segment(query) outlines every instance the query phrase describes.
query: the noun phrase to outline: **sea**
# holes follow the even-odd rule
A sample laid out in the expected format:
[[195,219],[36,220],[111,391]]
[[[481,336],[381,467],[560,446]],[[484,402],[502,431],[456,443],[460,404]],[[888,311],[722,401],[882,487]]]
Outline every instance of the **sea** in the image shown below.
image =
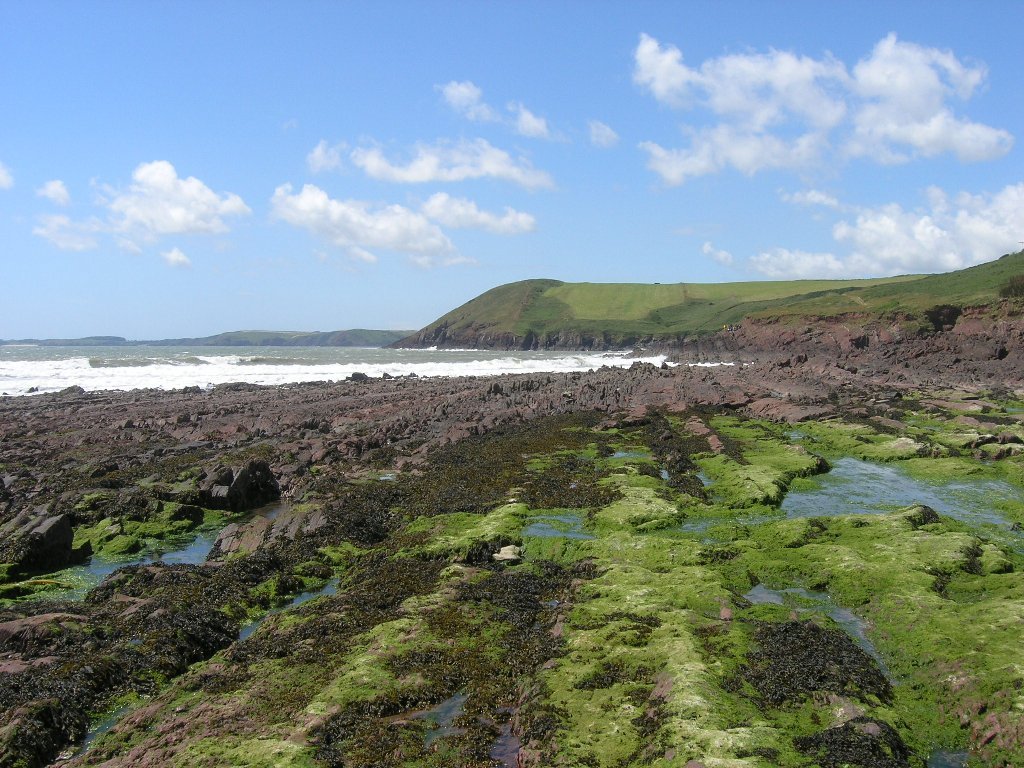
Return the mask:
[[660,365],[666,360],[664,355],[636,356],[631,352],[501,351],[446,349],[392,349],[336,347],[251,347],[64,346],[2,345],[0,349],[0,395],[18,396],[59,391],[76,385],[87,391],[149,389],[170,390],[196,386],[206,389],[225,383],[244,382],[263,386],[315,381],[341,381],[358,372],[373,377],[415,375],[419,377],[490,376],[501,374],[586,371],[604,366],[627,367],[638,361]]

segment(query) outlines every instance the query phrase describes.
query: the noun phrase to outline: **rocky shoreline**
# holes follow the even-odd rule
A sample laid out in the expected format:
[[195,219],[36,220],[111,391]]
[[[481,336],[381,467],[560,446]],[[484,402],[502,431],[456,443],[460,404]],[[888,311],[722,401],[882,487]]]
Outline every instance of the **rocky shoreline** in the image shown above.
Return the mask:
[[[974,322],[968,314],[943,331],[902,340],[883,328],[836,327],[791,333],[765,328],[722,334],[697,351],[710,361],[732,356],[739,364],[708,367],[637,365],[585,373],[442,379],[397,378],[269,387],[227,385],[205,390],[64,393],[0,400],[0,597],[0,766],[43,766],[71,753],[98,713],[130,702],[136,708],[104,741],[70,763],[113,765],[398,765],[418,754],[425,765],[550,765],[568,721],[537,670],[550,668],[565,651],[569,613],[602,570],[600,557],[551,553],[518,566],[523,539],[514,528],[468,534],[514,501],[535,510],[578,508],[598,517],[632,492],[607,485],[615,441],[634,432],[663,474],[638,464],[626,474],[667,484],[657,492],[681,509],[710,499],[696,480],[694,456],[713,456],[755,467],[759,459],[712,414],[788,424],[836,417],[868,424],[882,436],[904,428],[906,400],[928,395],[958,418],[982,398],[1024,393],[1020,321]],[[92,557],[127,557],[204,528],[221,530],[208,559],[198,566],[151,562],[120,569],[80,601],[48,598],[52,572]],[[812,751],[833,740],[865,741],[877,764],[911,765],[902,737],[882,719],[888,694],[870,693],[837,732],[800,736]],[[396,631],[409,651],[388,661],[397,679],[426,679],[420,686],[377,687],[356,675],[350,647],[374,647],[374,636]],[[673,699],[670,666],[650,670],[649,720],[634,724],[647,752],[621,756],[622,765],[653,761]],[[965,443],[956,455],[1015,460],[1021,425],[1005,418],[977,422],[976,446]],[[241,644],[240,629],[299,594],[341,583],[325,611],[298,610],[294,625],[275,621]],[[423,743],[421,710],[472,691],[452,733]],[[251,728],[272,716],[257,704],[261,695],[279,703],[293,719],[274,725],[276,758],[252,762],[261,742]],[[279,690],[273,659],[323,659],[326,666]],[[985,707],[962,716],[980,729],[973,747],[1008,743],[1020,720],[998,720],[999,731],[985,741]],[[822,471],[797,451],[798,470],[786,468],[771,493],[752,502],[777,506],[793,478]],[[612,661],[571,690],[600,690],[623,683],[625,672]],[[737,555],[696,547],[693,567],[724,567]],[[796,625],[787,630],[834,649],[843,637]],[[629,620],[644,637],[658,631],[664,617],[641,612]],[[754,622],[748,637],[770,659],[772,630]],[[747,678],[756,688],[774,663],[752,654]],[[690,765],[679,746],[659,748],[659,765]],[[808,688],[849,697],[856,677]],[[278,515],[252,517],[252,511],[279,497],[289,503]],[[950,455],[948,448],[903,438],[916,446],[913,455]],[[424,522],[462,517],[446,538]],[[438,641],[428,649],[415,647],[402,632],[425,633]],[[748,609],[720,592],[721,616]],[[311,693],[348,685],[321,707]],[[491,621],[503,629],[498,640],[478,633]],[[525,457],[547,455],[541,477]],[[772,764],[768,751],[741,764]],[[496,661],[504,670],[490,683],[483,682]],[[843,647],[854,666],[872,664]],[[401,744],[386,734],[399,721]],[[656,530],[647,519],[628,530]],[[775,707],[805,694],[782,694]]]

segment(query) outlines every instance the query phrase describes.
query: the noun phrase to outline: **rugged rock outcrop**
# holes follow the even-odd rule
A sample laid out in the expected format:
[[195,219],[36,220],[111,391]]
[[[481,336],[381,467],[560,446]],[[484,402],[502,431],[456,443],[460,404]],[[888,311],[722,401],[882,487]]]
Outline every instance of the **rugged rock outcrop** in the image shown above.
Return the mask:
[[267,461],[254,460],[239,468],[218,467],[207,478],[201,487],[201,499],[205,507],[217,509],[225,509],[237,512],[253,509],[280,498],[280,486]]
[[0,527],[0,562],[11,564],[16,572],[27,573],[53,570],[81,560],[89,555],[90,551],[86,549],[75,551],[73,547],[73,532],[70,516],[63,514],[50,514],[44,505],[31,509],[25,509],[15,515]]

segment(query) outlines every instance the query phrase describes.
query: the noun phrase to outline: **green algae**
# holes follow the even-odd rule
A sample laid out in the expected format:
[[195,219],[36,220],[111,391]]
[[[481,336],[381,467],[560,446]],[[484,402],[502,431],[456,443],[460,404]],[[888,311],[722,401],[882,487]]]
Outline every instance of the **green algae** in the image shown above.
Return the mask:
[[776,426],[757,422],[741,423],[734,417],[718,417],[710,421],[720,436],[726,437],[732,442],[728,450],[720,454],[702,454],[693,458],[712,483],[710,493],[715,503],[731,508],[776,507],[780,504],[790,484],[796,479],[827,470],[827,464],[819,457],[800,445],[794,445],[778,436]]
[[[194,736],[175,758],[177,765],[485,765],[501,721],[514,709],[524,751],[539,765],[680,768],[693,759],[710,766],[806,766],[859,737],[865,722],[882,734],[863,754],[895,755],[901,742],[918,761],[934,749],[983,745],[990,763],[1019,761],[1019,746],[983,738],[990,714],[1010,734],[1024,711],[1024,655],[1018,639],[1024,616],[1024,561],[1000,539],[917,506],[880,514],[783,519],[777,506],[788,491],[813,487],[822,466],[815,452],[832,456],[850,441],[859,457],[896,462],[916,479],[1008,480],[1014,457],[990,467],[971,457],[928,458],[918,455],[932,444],[908,426],[910,437],[858,423],[802,424],[798,446],[780,426],[728,417],[709,419],[728,450],[715,456],[704,445],[671,463],[673,480],[700,466],[714,482],[710,501],[675,485],[655,468],[683,418],[653,416],[643,429],[596,430],[594,420],[545,422],[440,456],[437,476],[398,477],[379,505],[392,516],[383,540],[324,544],[286,571],[262,580],[247,599],[273,601],[315,582],[327,565],[341,576],[337,595],[272,617],[254,636],[193,669],[169,694],[149,725],[181,718],[228,725],[212,736],[197,725]],[[794,596],[782,605],[753,605],[742,596],[758,583],[777,589],[806,588],[856,612],[886,665],[878,669],[817,602]],[[465,711],[436,740],[419,714],[454,697],[464,697]],[[525,563],[511,567],[494,564],[489,555],[502,543],[522,543]],[[530,533],[533,521],[548,520],[554,535]],[[466,480],[468,488],[448,494],[442,484]],[[895,683],[887,690],[878,677],[887,667]],[[791,677],[794,687],[783,695],[770,694]],[[832,657],[842,660],[836,669],[816,665]],[[810,647],[816,654],[801,658],[793,649]],[[687,524],[707,525],[695,538]],[[615,449],[651,455],[615,456]],[[486,495],[469,499],[491,479]]]
[[474,548],[481,544],[493,544],[520,543],[523,525],[530,513],[525,503],[510,503],[499,507],[484,515],[468,513],[457,513],[417,518],[404,528],[404,535],[415,540],[423,540],[422,544],[415,545],[407,550],[409,555],[466,560]]
[[905,435],[896,436],[879,430],[863,423],[853,423],[835,420],[815,422],[804,422],[799,425],[800,442],[809,449],[828,457],[839,456],[850,456],[861,459],[876,461],[889,461],[917,457],[925,447],[921,442]]
[[192,743],[171,764],[183,768],[236,768],[315,768],[318,764],[313,757],[312,748],[281,738],[277,739],[256,737],[247,739],[237,738],[215,738],[201,739]]
[[122,514],[104,517],[90,525],[80,525],[75,528],[73,546],[76,550],[87,546],[92,555],[105,559],[115,560],[142,553],[166,551],[185,541],[189,535],[199,531],[219,529],[230,519],[230,515],[217,511],[173,502],[153,501],[144,515],[137,517]]

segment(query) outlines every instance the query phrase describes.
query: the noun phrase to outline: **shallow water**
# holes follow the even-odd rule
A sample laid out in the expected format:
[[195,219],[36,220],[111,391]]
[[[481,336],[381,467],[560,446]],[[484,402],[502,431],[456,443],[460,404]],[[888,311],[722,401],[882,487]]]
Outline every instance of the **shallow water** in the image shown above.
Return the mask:
[[828,616],[852,638],[857,645],[875,660],[883,674],[892,682],[892,676],[882,657],[868,638],[866,632],[867,626],[865,621],[849,610],[834,603],[827,593],[809,591],[802,588],[791,588],[780,590],[774,590],[758,584],[742,597],[754,604],[764,604],[791,605],[798,613],[821,612]]
[[501,727],[499,736],[489,751],[489,758],[497,762],[504,768],[518,768],[520,764],[518,759],[521,742],[518,736],[513,732],[511,723],[505,723]]
[[927,768],[966,768],[970,756],[968,752],[964,751],[957,752],[941,751],[936,751],[929,756],[927,763]]
[[[47,574],[45,578],[67,586],[50,589],[22,599],[58,599],[78,601],[83,600],[88,592],[120,568],[157,563],[199,565],[205,562],[223,528],[200,530],[163,542],[168,549],[164,551],[149,552],[117,559],[110,559],[94,556],[84,563]],[[273,521],[288,504],[279,500],[253,511],[246,519],[263,516]]]
[[442,738],[463,733],[463,729],[453,726],[454,720],[462,715],[468,695],[459,693],[440,703],[431,709],[413,716],[427,720],[430,726],[424,736],[424,746],[428,747],[434,742]]
[[123,717],[134,709],[136,705],[126,705],[115,710],[99,720],[90,727],[82,741],[73,752],[65,753],[54,763],[59,764],[82,754],[90,749],[94,741],[109,732]]
[[649,459],[653,457],[650,452],[642,450],[620,450],[614,452],[610,457],[614,459],[620,459],[624,458],[629,459]]
[[584,531],[581,517],[577,515],[565,514],[563,515],[544,515],[536,517],[523,531],[522,535],[543,538],[562,538],[582,540],[594,539],[594,536]]
[[269,611],[257,619],[241,628],[238,638],[239,642],[243,641],[253,634],[268,618],[297,607],[318,597],[336,594],[339,581],[336,577],[320,588],[301,593],[297,595],[284,605]]
[[784,498],[781,508],[789,518],[830,516],[886,512],[916,504],[924,504],[943,514],[971,525],[986,524],[1009,527],[1008,521],[991,507],[995,500],[1012,500],[1024,504],[1024,493],[1003,481],[984,479],[960,479],[942,483],[918,480],[910,476],[897,465],[873,463],[853,458],[841,458],[834,462],[830,471],[813,479],[814,487],[806,490],[791,490]]

